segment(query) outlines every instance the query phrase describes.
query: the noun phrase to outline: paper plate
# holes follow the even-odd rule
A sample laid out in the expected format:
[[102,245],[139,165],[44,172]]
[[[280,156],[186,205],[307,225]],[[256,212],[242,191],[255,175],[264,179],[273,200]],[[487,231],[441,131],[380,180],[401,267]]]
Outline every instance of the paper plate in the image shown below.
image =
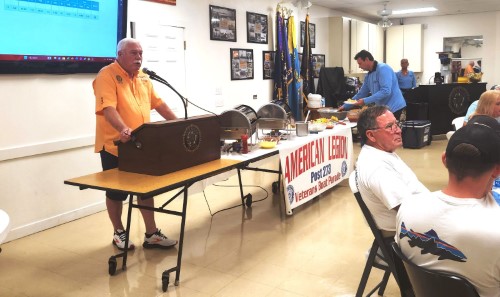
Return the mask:
[[274,141],[261,141],[259,144],[261,148],[268,149],[274,148],[275,147],[277,143]]
[[350,102],[346,101],[344,101],[344,106],[343,104],[344,110],[349,110],[355,107],[356,105]]

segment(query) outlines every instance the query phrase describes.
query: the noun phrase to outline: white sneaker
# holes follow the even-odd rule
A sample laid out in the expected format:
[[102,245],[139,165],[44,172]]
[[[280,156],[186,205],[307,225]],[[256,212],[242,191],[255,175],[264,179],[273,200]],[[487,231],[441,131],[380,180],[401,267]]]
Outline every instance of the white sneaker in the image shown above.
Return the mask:
[[145,236],[143,246],[145,248],[155,248],[166,249],[174,246],[177,244],[177,240],[169,239],[163,234],[162,234],[160,229],[157,229],[157,231],[148,237],[147,233]]
[[[115,231],[113,237],[113,245],[115,245],[118,249],[123,251],[125,250],[125,246],[126,232],[123,230],[118,229],[118,230]],[[136,247],[135,246],[131,240],[129,238],[128,245],[128,250],[132,250]]]

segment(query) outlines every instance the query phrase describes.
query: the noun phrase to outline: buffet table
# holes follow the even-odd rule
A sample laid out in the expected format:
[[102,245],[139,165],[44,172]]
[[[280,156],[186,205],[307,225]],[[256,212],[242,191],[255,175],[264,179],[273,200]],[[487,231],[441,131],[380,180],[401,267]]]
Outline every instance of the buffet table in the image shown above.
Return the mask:
[[[302,137],[296,137],[294,131],[289,135],[290,139],[280,141],[276,147],[271,149],[261,149],[256,146],[247,154],[237,154],[233,153],[224,155],[219,159],[159,176],[148,175],[128,172],[113,169],[67,180],[63,183],[70,185],[77,186],[81,189],[113,190],[129,194],[129,199],[126,228],[127,234],[125,246],[128,245],[132,208],[147,209],[181,217],[181,222],[177,262],[176,266],[164,271],[162,275],[162,289],[166,292],[169,282],[169,276],[171,272],[176,272],[175,285],[179,283],[188,195],[188,191],[192,186],[194,191],[200,190],[236,170],[239,178],[240,190],[243,208],[245,205],[240,170],[253,170],[274,173],[278,174],[278,189],[281,189],[280,182],[282,173],[286,194],[285,201],[287,213],[292,215],[292,209],[312,199],[349,176],[353,163],[353,149],[351,129],[352,124],[339,125],[332,129]],[[133,201],[135,196],[139,199],[146,199],[174,190],[178,191],[175,195],[159,207],[152,208],[139,205]],[[258,162],[279,154],[280,159],[279,170],[269,170],[257,167],[249,167],[253,163],[258,164]],[[117,265],[116,258],[123,258],[122,265],[122,270],[126,270],[127,251],[109,257],[108,263],[109,275],[115,275]],[[174,211],[165,208],[180,195],[183,199],[182,211]]]
[[[283,187],[280,186],[281,179],[278,180],[278,188],[285,191],[284,199],[286,214],[291,215],[293,209],[307,202],[336,185],[349,176],[354,164],[353,152],[352,127],[356,125],[348,122],[344,125],[337,125],[332,129],[328,129],[318,133],[300,137],[296,136],[294,131],[291,135],[291,139],[280,141],[274,149],[257,149],[243,155],[238,154],[225,155],[221,158],[243,161],[239,169],[246,169],[264,171],[255,167],[250,168],[246,162],[250,161],[254,162],[265,157],[278,154],[280,161],[278,174],[283,174]],[[273,193],[275,188],[273,183]]]

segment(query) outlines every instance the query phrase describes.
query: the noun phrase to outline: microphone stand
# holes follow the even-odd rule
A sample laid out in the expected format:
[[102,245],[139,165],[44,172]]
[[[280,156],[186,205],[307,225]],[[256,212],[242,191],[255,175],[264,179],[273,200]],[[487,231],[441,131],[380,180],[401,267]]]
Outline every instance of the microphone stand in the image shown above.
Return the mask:
[[187,98],[183,97],[179,92],[164,79],[154,73],[148,73],[148,74],[152,80],[155,80],[167,86],[179,96],[183,103],[184,111],[184,117],[187,121]]

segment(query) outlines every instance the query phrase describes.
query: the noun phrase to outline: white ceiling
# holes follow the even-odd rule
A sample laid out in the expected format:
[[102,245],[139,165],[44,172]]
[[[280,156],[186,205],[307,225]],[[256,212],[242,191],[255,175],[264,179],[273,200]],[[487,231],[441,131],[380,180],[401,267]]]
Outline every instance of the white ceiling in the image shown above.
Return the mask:
[[315,5],[330,8],[353,16],[357,16],[371,20],[376,20],[382,18],[376,14],[378,10],[382,10],[384,3],[387,3],[387,9],[397,10],[413,8],[417,8],[433,6],[439,11],[407,15],[392,15],[388,18],[398,18],[446,15],[453,15],[469,13],[489,12],[494,11],[500,11],[500,0],[395,0],[391,1],[369,0],[309,0]]

